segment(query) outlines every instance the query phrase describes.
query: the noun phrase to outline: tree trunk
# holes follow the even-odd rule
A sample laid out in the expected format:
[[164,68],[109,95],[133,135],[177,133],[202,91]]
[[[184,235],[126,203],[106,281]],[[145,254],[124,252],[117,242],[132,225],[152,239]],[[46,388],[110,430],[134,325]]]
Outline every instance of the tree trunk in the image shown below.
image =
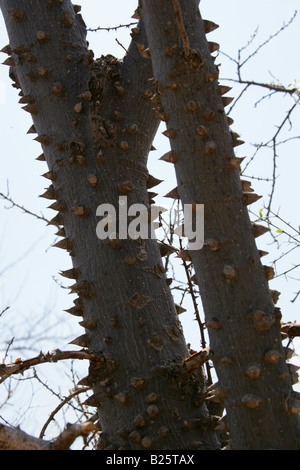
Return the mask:
[[100,240],[96,234],[98,205],[105,203],[112,204],[118,213],[120,195],[128,197],[128,206],[139,202],[150,208],[148,190],[156,183],[147,173],[147,158],[158,124],[150,100],[153,90],[151,61],[140,55],[138,44],[147,44],[142,23],[132,31],[133,42],[123,62],[109,56],[94,60],[92,52],[87,50],[85,26],[77,8],[68,0],[30,0],[21,3],[16,0],[1,0],[0,4],[9,36],[12,55],[8,62],[12,65],[11,74],[22,91],[21,101],[25,110],[31,113],[49,170],[44,176],[52,182],[43,197],[55,201],[51,207],[58,213],[51,223],[60,227],[59,234],[64,237],[57,245],[71,253],[73,267],[62,275],[75,280],[70,292],[79,295],[69,313],[83,317],[81,324],[86,332],[73,343],[88,348],[97,354],[100,362],[91,362],[89,374],[85,382],[92,386],[94,394],[89,403],[97,407],[103,432],[99,445],[100,449],[183,449],[187,448],[216,449],[218,445],[204,399],[204,377],[202,369],[191,372],[186,369],[184,360],[189,354],[163,269],[157,240],[123,239]]
[[274,307],[268,285],[268,268],[262,266],[253,234],[254,228],[249,219],[247,205],[258,200],[254,193],[243,193],[238,167],[240,162],[235,156],[233,147],[240,143],[233,140],[224,110],[230,99],[221,97],[227,90],[218,85],[218,71],[210,54],[219,46],[208,42],[205,35],[215,27],[212,22],[203,22],[199,12],[197,0],[170,0],[162,2],[158,0],[140,0],[140,11],[145,24],[157,87],[161,113],[167,124],[167,136],[170,140],[178,185],[177,190],[183,204],[205,204],[205,240],[203,249],[190,252],[193,261],[203,303],[214,363],[220,383],[219,395],[224,401],[227,412],[227,421],[234,449],[296,449],[297,443],[295,408],[291,406],[293,394],[291,380],[286,363],[280,335],[280,310]]

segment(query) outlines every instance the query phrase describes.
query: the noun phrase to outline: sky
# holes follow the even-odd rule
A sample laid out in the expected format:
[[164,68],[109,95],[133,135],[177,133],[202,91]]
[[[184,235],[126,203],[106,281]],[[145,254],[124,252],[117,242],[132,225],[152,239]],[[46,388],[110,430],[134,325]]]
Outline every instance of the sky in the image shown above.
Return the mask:
[[[61,251],[51,247],[55,240],[55,228],[46,226],[45,222],[23,212],[0,198],[0,310],[10,307],[0,319],[0,352],[14,336],[13,344],[9,351],[9,358],[15,360],[17,355],[32,357],[40,345],[46,349],[67,349],[69,341],[83,333],[74,318],[64,313],[72,304],[65,282],[57,272],[71,268],[70,256]],[[18,92],[11,86],[7,67],[0,66],[0,122],[1,136],[0,159],[0,192],[10,195],[14,201],[35,213],[49,218],[53,217],[46,200],[38,197],[47,185],[41,175],[47,171],[46,164],[34,160],[42,151],[40,146],[27,131],[32,124],[30,116],[23,112],[18,102]],[[225,80],[236,78],[236,64],[222,53],[237,59],[238,50],[245,46],[256,31],[252,43],[240,53],[244,59],[292,18],[299,5],[299,0],[254,0],[242,3],[237,0],[201,0],[200,7],[202,16],[219,24],[220,28],[209,35],[208,40],[220,43],[220,52],[215,63],[221,64],[220,73],[221,83],[230,84]],[[256,88],[251,90],[239,101],[230,114],[236,121],[232,128],[247,143],[236,149],[237,156],[246,156],[245,162],[249,162],[258,145],[271,139],[293,103],[292,98],[281,94],[260,100],[269,93]],[[300,11],[293,23],[247,62],[241,72],[244,80],[279,83],[286,87],[294,83],[300,87],[300,68],[297,52],[300,36]],[[300,139],[293,139],[278,148],[276,194],[273,209],[294,227],[300,227],[299,207]],[[89,28],[117,26],[135,21],[130,17],[136,8],[137,0],[82,0],[82,15]],[[149,157],[149,172],[164,181],[158,188],[157,204],[166,206],[169,202],[163,197],[177,184],[169,164],[158,160],[170,148],[161,126],[154,143],[156,150]],[[124,28],[109,32],[88,33],[88,39],[96,57],[110,53],[121,58],[124,52],[116,39],[126,47],[130,40],[130,29]],[[279,305],[286,321],[299,321],[299,302],[290,302],[299,289],[299,269],[291,273],[294,279],[278,276],[269,286],[282,292]],[[37,409],[45,417],[51,402],[38,388],[31,399],[30,384],[28,395],[11,417],[14,424],[23,421],[29,426]],[[272,174],[272,151],[263,149],[246,170],[247,176],[267,177]],[[192,306],[187,298],[183,304],[188,311],[180,316],[186,336],[194,349],[199,349],[199,334],[195,324]],[[264,260],[265,265],[281,256],[287,246],[287,237],[280,236],[278,248],[268,234],[258,240],[259,248],[271,252]],[[254,179],[253,184],[255,191],[264,197],[250,208],[258,214],[267,202],[271,187],[269,183]],[[299,108],[293,113],[292,125],[287,122],[281,140],[300,134]],[[299,250],[295,250],[278,262],[279,274],[299,262]],[[45,381],[54,380],[54,365],[38,370]],[[0,14],[0,35],[2,47],[8,43],[4,24]],[[230,82],[233,87],[231,96],[238,97],[242,89]],[[68,365],[58,366],[63,377],[69,374]],[[176,301],[180,300],[180,294],[175,292]],[[7,58],[3,53],[1,63]]]

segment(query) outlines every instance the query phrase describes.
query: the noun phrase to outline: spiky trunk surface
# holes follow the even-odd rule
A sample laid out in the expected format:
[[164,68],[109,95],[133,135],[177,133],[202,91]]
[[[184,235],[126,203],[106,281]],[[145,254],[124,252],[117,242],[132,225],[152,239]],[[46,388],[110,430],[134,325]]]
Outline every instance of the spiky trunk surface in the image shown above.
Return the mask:
[[280,311],[273,305],[266,277],[268,270],[262,266],[253,234],[253,227],[248,216],[247,205],[258,198],[252,193],[243,193],[238,167],[240,162],[235,156],[233,147],[240,143],[232,140],[224,108],[231,100],[220,96],[227,90],[218,86],[218,72],[210,53],[217,49],[219,45],[207,42],[206,35],[214,26],[208,22],[204,23],[199,13],[197,0],[173,0],[162,2],[158,0],[142,0],[140,9],[147,33],[162,114],[167,124],[167,136],[170,140],[178,184],[177,191],[184,204],[205,204],[205,243],[203,249],[190,252],[194,265],[204,307],[214,361],[220,384],[219,397],[224,400],[227,412],[227,421],[234,449],[295,449],[297,445],[296,419],[289,404],[293,395],[290,375],[286,363],[280,335]]
[[87,49],[85,24],[69,0],[29,0],[25,2],[14,0],[2,0],[0,3],[10,39],[12,74],[21,90],[25,110],[31,113],[49,170],[44,176],[52,183],[43,196],[53,202],[52,208],[58,213],[51,222],[60,228],[59,232],[64,238],[56,245],[69,251],[74,266],[62,275],[75,280],[71,290],[79,296],[69,313],[83,318],[81,323],[86,332],[73,343],[93,350],[98,356],[100,361],[91,363],[88,377],[85,382],[91,385],[95,394],[89,402],[97,407],[103,432],[99,449],[155,449],[216,448],[217,444],[204,401],[204,381],[202,371],[187,373],[181,362],[189,355],[171,294],[165,278],[156,240],[99,240],[96,235],[96,227],[99,220],[96,216],[97,207],[103,203],[111,203],[117,210],[120,195],[128,195],[128,204],[141,203],[148,205],[149,197],[147,191],[151,185],[146,165],[148,153],[158,125],[150,99],[153,93],[151,62],[140,55],[136,42],[147,44],[141,23],[132,33],[133,40],[128,54],[122,62],[110,56],[94,60],[92,52]]

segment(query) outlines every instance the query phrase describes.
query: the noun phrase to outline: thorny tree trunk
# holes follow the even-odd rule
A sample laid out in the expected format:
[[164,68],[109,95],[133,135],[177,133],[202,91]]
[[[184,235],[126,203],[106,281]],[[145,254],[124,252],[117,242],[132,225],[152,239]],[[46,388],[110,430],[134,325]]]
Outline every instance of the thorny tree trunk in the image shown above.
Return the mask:
[[220,384],[219,397],[225,401],[228,425],[234,449],[295,449],[297,445],[296,416],[300,406],[295,406],[290,375],[285,360],[280,333],[280,310],[274,307],[268,285],[268,269],[262,266],[253,234],[254,229],[248,217],[247,205],[258,199],[254,193],[243,193],[238,167],[240,162],[235,156],[233,147],[240,143],[232,139],[224,109],[231,99],[221,97],[228,89],[218,86],[218,72],[210,53],[219,46],[214,43],[208,43],[205,34],[214,28],[213,23],[202,21],[198,8],[198,0],[171,0],[162,2],[158,0],[140,0],[140,12],[145,24],[157,87],[160,112],[167,125],[166,135],[170,138],[172,152],[166,159],[175,164],[178,185],[177,191],[183,204],[205,204],[205,244],[202,250],[190,252],[194,265],[204,307],[214,361]]
[[99,449],[174,449],[195,448],[214,449],[218,446],[204,400],[204,381],[201,369],[192,374],[187,373],[183,361],[189,355],[170,291],[165,278],[158,246],[156,240],[99,240],[96,235],[96,208],[103,203],[109,203],[118,208],[119,195],[128,195],[128,205],[135,203],[150,204],[148,191],[156,182],[148,174],[146,166],[147,156],[158,125],[150,100],[153,85],[151,63],[138,52],[135,42],[146,44],[142,25],[132,31],[133,42],[124,61],[118,61],[110,56],[94,60],[86,44],[86,29],[77,7],[73,7],[69,0],[1,0],[0,4],[10,39],[8,66],[12,66],[11,73],[22,90],[20,102],[24,104],[24,109],[32,114],[34,124],[49,170],[44,176],[52,181],[43,197],[55,200],[51,208],[59,212],[51,223],[60,227],[59,234],[65,237],[56,245],[69,251],[73,262],[73,267],[62,275],[75,280],[71,291],[79,296],[69,313],[84,317],[81,323],[86,333],[74,343],[89,348],[99,356],[101,364],[91,363],[88,377],[84,382],[92,386],[94,394],[89,403],[97,407],[103,432]]

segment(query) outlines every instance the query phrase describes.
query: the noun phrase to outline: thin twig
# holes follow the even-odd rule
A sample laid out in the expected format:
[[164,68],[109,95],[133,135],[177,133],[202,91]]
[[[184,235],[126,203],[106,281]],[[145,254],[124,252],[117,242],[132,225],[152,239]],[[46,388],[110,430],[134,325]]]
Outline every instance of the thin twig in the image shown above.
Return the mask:
[[40,439],[34,437],[17,428],[0,424],[0,445],[2,449],[11,450],[65,450],[69,450],[74,441],[80,436],[86,436],[92,432],[94,433],[98,431],[98,429],[96,425],[90,421],[83,423],[68,425],[64,431],[53,441],[47,441]]
[[[295,228],[296,227],[294,227],[288,222],[287,222],[283,219],[282,218],[278,213],[275,214],[274,212],[270,211],[271,215],[272,215],[278,219],[286,225],[291,229],[297,233],[297,235],[300,235],[300,230]],[[300,241],[298,242],[299,244],[300,242]]]
[[296,269],[300,267],[300,264],[297,264],[290,268],[286,270],[286,271],[279,274],[274,277],[274,279],[278,278],[282,276],[285,276]]
[[0,313],[0,318],[10,307],[9,306],[7,307],[1,312]]
[[91,433],[95,434],[99,430],[95,424],[90,421],[86,421],[88,422],[75,424],[67,427],[55,441],[51,443],[51,448],[54,450],[68,450],[76,439],[80,436],[85,437]]
[[54,416],[60,411],[62,407],[79,394],[87,392],[89,389],[89,387],[84,387],[73,392],[63,400],[61,402],[52,412],[48,418],[41,431],[39,437],[41,440],[44,436],[47,428],[51,422],[53,419],[54,421]]
[[251,54],[242,62],[239,61],[240,65],[239,68],[241,68],[252,58],[265,46],[273,39],[277,36],[284,30],[288,27],[290,26],[290,25],[294,20],[295,19],[298,12],[296,11],[295,11],[293,16],[286,25],[286,23],[283,23],[283,25],[277,32],[273,34],[266,40],[260,45],[259,45],[255,51]]
[[111,30],[115,31],[121,28],[128,28],[137,24],[139,24],[136,22],[132,22],[127,24],[122,24],[118,26],[110,27],[100,27],[100,26],[96,28],[89,28],[86,30],[90,32],[105,31],[110,32]]
[[203,366],[210,358],[210,348],[206,348],[196,353],[185,359],[182,363],[182,366],[186,372],[191,373]]
[[300,294],[300,289],[295,296],[291,301],[291,303],[294,303],[297,299]]

